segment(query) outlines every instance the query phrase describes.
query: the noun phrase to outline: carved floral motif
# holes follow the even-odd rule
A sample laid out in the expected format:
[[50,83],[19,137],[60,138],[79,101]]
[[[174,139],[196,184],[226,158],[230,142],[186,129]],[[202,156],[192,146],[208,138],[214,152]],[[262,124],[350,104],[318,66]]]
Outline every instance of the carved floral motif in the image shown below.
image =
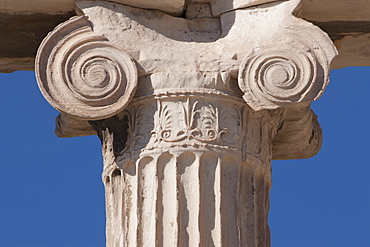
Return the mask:
[[229,102],[226,100],[215,99],[211,97],[200,98],[187,96],[188,97],[177,97],[178,101],[164,97],[146,101],[144,104],[137,103],[125,110],[123,114],[128,117],[129,127],[128,134],[129,132],[128,142],[131,149],[136,150],[144,148],[151,149],[160,146],[180,146],[190,144],[197,145],[212,144],[210,145],[228,146],[234,148],[240,148],[243,133],[245,128],[243,117],[244,107],[241,101]]

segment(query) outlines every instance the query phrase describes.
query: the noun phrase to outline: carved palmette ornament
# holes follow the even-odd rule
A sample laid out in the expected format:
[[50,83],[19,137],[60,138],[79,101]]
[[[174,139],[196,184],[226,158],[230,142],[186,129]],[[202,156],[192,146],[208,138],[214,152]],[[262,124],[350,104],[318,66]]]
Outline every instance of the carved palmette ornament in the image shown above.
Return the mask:
[[36,60],[36,71],[38,84],[44,96],[50,104],[58,110],[75,117],[91,120],[101,119],[113,116],[125,108],[132,98],[136,90],[138,78],[136,65],[132,58],[125,52],[111,45],[107,39],[102,36],[94,34],[89,23],[85,17],[76,17],[60,25],[46,37],[39,48]]
[[270,109],[274,109],[287,106],[293,103],[304,102],[316,100],[321,96],[329,82],[330,63],[337,51],[330,46],[324,47],[319,46],[320,42],[324,44],[330,41],[328,37],[319,30],[313,27],[312,31],[319,32],[315,39],[301,31],[299,34],[287,33],[285,37],[276,40],[284,40],[273,45],[263,46],[255,49],[244,58],[240,66],[238,82],[241,89],[244,93],[243,98],[253,110]]

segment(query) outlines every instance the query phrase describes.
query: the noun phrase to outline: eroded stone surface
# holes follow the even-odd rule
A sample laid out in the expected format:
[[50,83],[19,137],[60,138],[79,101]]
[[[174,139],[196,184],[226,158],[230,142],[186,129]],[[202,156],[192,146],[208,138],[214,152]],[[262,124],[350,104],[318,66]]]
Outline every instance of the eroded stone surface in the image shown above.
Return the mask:
[[[201,71],[217,72],[221,70],[227,77],[231,77],[240,71],[238,80],[247,102],[254,109],[271,109],[297,102],[314,100],[318,98],[328,82],[328,74],[331,61],[336,54],[335,48],[328,46],[321,46],[320,42],[325,44],[331,40],[316,27],[299,19],[291,18],[289,22],[285,20],[298,4],[293,1],[270,7],[268,12],[263,9],[259,10],[246,9],[223,15],[221,19],[222,33],[217,31],[204,33],[190,27],[186,20],[128,8],[121,8],[123,21],[128,17],[133,20],[127,20],[124,26],[130,27],[125,30],[127,36],[131,37],[130,41],[121,44],[119,39],[122,22],[117,20],[118,24],[104,22],[104,16],[112,16],[113,7],[108,4],[101,4],[97,6],[98,12],[91,8],[85,8],[85,13],[94,24],[94,30],[109,39],[118,46],[125,50],[132,50],[132,47],[141,47],[140,51],[141,57],[136,58],[145,72],[138,73],[152,73],[171,70],[172,72]],[[276,77],[275,72],[285,74],[287,78],[279,78],[282,80],[268,80],[271,76]],[[164,46],[176,47],[181,45],[182,51],[177,54]],[[254,73],[262,76],[252,76],[256,81],[251,80],[243,71]],[[137,35],[136,29],[144,29],[144,37]],[[89,1],[79,3],[82,9]],[[148,65],[156,70],[145,71]],[[165,57],[171,58],[167,62],[171,67],[166,66]],[[151,42],[154,46],[147,47],[145,42]],[[247,33],[260,33],[260,35],[251,36]],[[249,63],[250,59],[255,60],[254,66]],[[158,36],[152,30],[156,30],[162,36]],[[162,59],[158,61],[159,52]],[[247,64],[254,68],[246,68]],[[132,53],[133,58],[138,54]],[[279,89],[286,95],[280,94]],[[255,18],[249,18],[253,14]],[[271,65],[275,68],[270,70]],[[284,27],[284,22],[288,23]],[[272,45],[271,40],[275,40]]]
[[206,18],[211,18],[213,17],[211,11],[211,5],[208,3],[192,3],[188,5],[186,11],[186,17],[187,19]]
[[[129,52],[132,57],[136,59],[140,64],[138,73],[142,86],[148,80],[161,82],[162,85],[167,85],[163,79],[168,77],[170,86],[172,80],[182,80],[185,82],[194,80],[205,71],[213,71],[215,75],[219,74],[221,81],[236,80],[237,78],[237,72],[244,57],[247,52],[244,48],[240,52],[233,47],[239,47],[243,48],[243,42],[247,44],[260,42],[258,49],[263,51],[265,48],[265,53],[274,56],[274,51],[269,48],[263,46],[263,39],[269,40],[269,37],[265,36],[255,38],[250,36],[242,30],[227,27],[226,24],[239,19],[242,23],[246,23],[252,27],[252,22],[248,23],[239,17],[236,18],[232,15],[223,17],[224,29],[223,35],[218,28],[220,24],[214,26],[214,28],[206,30],[200,30],[194,29],[189,21],[194,20],[186,20],[179,18],[175,18],[156,12],[131,9],[131,12],[126,9],[121,10],[133,19],[123,23],[117,19],[117,24],[107,23],[102,16],[116,16],[115,10],[110,10],[111,4],[98,4],[97,7],[100,11],[96,12],[93,9],[87,8],[86,13],[95,23],[95,31],[101,35],[109,38],[110,42],[116,42],[118,47]],[[80,130],[85,129],[87,134],[91,134],[92,130],[87,123],[87,120],[62,121],[63,125],[58,125],[57,132],[59,136],[73,136],[76,129]],[[285,60],[280,57],[278,60],[272,59],[273,63],[277,61],[277,65],[267,70],[266,78],[274,77],[273,82],[280,78],[280,84],[284,78],[289,80],[289,73],[293,73],[283,64],[286,62],[291,66],[289,60]],[[304,23],[305,27],[310,34],[304,42],[311,39],[315,39],[321,40],[317,45],[328,38],[316,34],[317,37],[312,37],[315,32],[320,34],[314,26],[298,20],[295,20],[299,25]],[[286,149],[291,151],[284,152],[285,148],[280,149],[276,146],[275,150],[279,150],[277,157],[297,157],[300,155],[294,154],[294,149]],[[163,44],[167,45],[172,42],[171,46],[182,45],[182,52],[176,59],[176,52],[164,47],[160,48]],[[325,56],[331,52],[323,48],[324,53],[309,52],[308,57],[315,56],[315,59],[325,59]],[[135,32],[135,28],[146,30],[145,26],[158,31],[154,32],[147,29],[145,37],[141,35],[130,34],[130,30]],[[126,35],[131,37],[130,41],[123,44],[120,41],[120,33],[122,29],[120,25],[122,25]],[[211,41],[218,45],[207,43],[196,44],[194,43],[186,43],[193,40],[206,41]],[[311,156],[317,152],[319,144],[313,144],[314,148],[312,152],[307,152],[307,156]],[[168,51],[173,54],[174,58],[168,59],[163,59]],[[195,73],[193,77],[185,73],[187,71],[197,71],[198,69],[201,73]],[[311,100],[319,95],[322,91],[323,87],[319,86],[315,95]],[[290,123],[291,128],[301,129],[300,125],[296,123]],[[199,59],[198,54],[193,52],[200,49],[203,50],[201,59]],[[179,31],[173,32],[171,28],[171,24],[179,28]],[[258,10],[245,11],[248,13],[258,15]],[[281,12],[282,16],[295,8],[290,6],[286,12]],[[323,79],[318,76],[322,83],[326,83],[327,74]],[[210,55],[219,58],[212,62],[212,58],[206,57]],[[152,88],[153,84],[149,84],[141,88]],[[206,18],[196,18],[197,21],[203,22]],[[131,47],[141,47],[140,51],[134,50]],[[137,19],[138,13],[146,18]],[[159,45],[146,46],[147,42]],[[324,62],[322,66],[326,66],[328,71],[328,62]],[[168,90],[165,86],[161,89],[164,93]],[[266,17],[266,22],[271,21],[266,14],[263,19]],[[159,50],[161,55],[162,59],[157,59]],[[307,65],[312,67],[312,63],[316,64],[314,60]],[[243,41],[239,36],[249,38]],[[316,75],[317,69],[310,72]],[[299,142],[300,138],[296,138],[294,143]],[[262,102],[262,106],[256,107],[266,107],[266,104]],[[287,112],[294,111],[287,107]],[[79,130],[77,135],[84,135]],[[258,72],[260,64],[255,68]],[[217,47],[215,51],[211,52],[209,51]],[[68,119],[67,114],[62,119]],[[139,86],[138,94],[142,91]],[[168,73],[178,71],[172,75]],[[279,106],[274,103],[273,108]],[[92,13],[101,13],[99,15],[91,14]],[[267,104],[270,104],[269,99],[267,99]],[[228,48],[228,44],[234,44]],[[303,71],[311,71],[307,68]],[[275,76],[275,72],[281,77]],[[79,6],[84,8],[83,3]],[[242,76],[239,80],[244,81]],[[146,24],[142,27],[140,23]],[[157,33],[163,34],[159,37]],[[289,46],[291,42],[285,43]],[[302,60],[304,63],[305,59],[303,56]],[[123,18],[118,15],[116,18]],[[235,24],[236,27],[242,24]],[[288,104],[282,101],[283,105]],[[79,124],[80,122],[82,127],[80,129]],[[295,32],[293,28],[290,32]],[[251,69],[247,73],[255,70]],[[149,21],[145,22],[147,17]],[[205,25],[209,28],[211,25]],[[128,45],[123,48],[122,45]],[[307,92],[302,95],[306,96]],[[216,37],[224,37],[219,39]],[[220,73],[217,71],[225,71]],[[289,142],[293,142],[290,138]],[[245,30],[250,32],[250,29]],[[191,86],[195,88],[198,86]],[[260,97],[251,95],[253,97]]]
[[44,40],[38,52],[36,68],[38,83],[49,103],[63,112],[58,121],[58,134],[63,135],[81,135],[90,123],[102,141],[104,161],[103,181],[106,188],[107,222],[107,246],[177,246],[270,246],[270,240],[267,220],[271,182],[271,159],[307,158],[316,153],[321,146],[321,131],[316,118],[310,109],[310,103],[321,95],[327,85],[331,62],[337,51],[327,35],[317,27],[292,15],[301,1],[282,1],[253,8],[242,8],[224,13],[218,18],[211,16],[208,2],[189,2],[187,18],[179,18],[154,10],[148,10],[110,2],[94,1],[78,1],[78,7],[83,14],[60,25]]
[[0,13],[4,13],[14,15],[37,14],[35,13],[42,14],[48,14],[50,15],[55,14],[59,15],[60,14],[65,14],[69,12],[74,11],[75,5],[74,0],[55,0],[51,1],[45,0],[29,0],[25,1],[21,0],[20,1],[16,0],[0,0]]
[[114,2],[136,7],[147,9],[153,9],[160,10],[167,13],[177,16],[179,16],[183,13],[185,5],[185,0],[163,0],[159,1],[147,0],[114,0],[111,2]]
[[347,22],[366,21],[370,21],[369,10],[369,0],[355,0],[357,1],[349,0],[340,0],[336,1],[330,0],[303,0],[302,3],[302,15],[304,18],[314,22],[325,22],[342,21]]
[[212,0],[212,12],[214,16],[219,16],[224,13],[234,10],[250,7],[259,5],[279,1],[277,0],[236,0],[232,1],[216,0]]

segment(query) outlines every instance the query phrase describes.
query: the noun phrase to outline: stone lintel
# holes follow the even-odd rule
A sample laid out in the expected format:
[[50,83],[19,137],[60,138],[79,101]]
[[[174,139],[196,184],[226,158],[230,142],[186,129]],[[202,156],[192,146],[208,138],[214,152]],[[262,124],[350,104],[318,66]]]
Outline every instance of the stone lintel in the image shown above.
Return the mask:
[[0,13],[0,73],[11,72],[18,70],[34,70],[35,57],[38,48],[41,42],[47,34],[49,32],[53,30],[58,24],[75,15],[74,11],[57,14],[36,13],[28,14],[18,14]]
[[160,10],[166,13],[176,16],[180,16],[183,14],[185,6],[185,0],[163,0],[159,1],[147,0],[115,0],[111,1],[114,2],[140,8],[149,9]]
[[340,69],[345,67],[354,66],[370,66],[370,46],[369,42],[370,38],[370,21],[366,20],[361,20],[357,21],[354,20],[350,21],[342,21],[312,22],[318,26],[330,36],[338,50],[339,54],[334,60],[332,64],[332,69]]
[[[38,0],[29,1],[17,0],[10,1],[0,0],[0,35],[2,38],[0,42],[0,72],[10,72],[18,70],[34,70],[34,59],[37,49],[40,44],[42,39],[57,25],[62,22],[67,20],[75,14],[75,5],[73,0],[60,0],[56,1]],[[370,66],[370,38],[370,17],[368,10],[370,5],[369,1],[364,0],[352,1],[305,0],[303,0],[299,17],[313,23],[329,34],[338,49],[339,53],[332,64],[332,69],[338,69],[351,66]],[[210,1],[200,0],[198,2],[205,3]],[[160,1],[150,1],[152,4]],[[269,0],[262,0],[266,2]]]

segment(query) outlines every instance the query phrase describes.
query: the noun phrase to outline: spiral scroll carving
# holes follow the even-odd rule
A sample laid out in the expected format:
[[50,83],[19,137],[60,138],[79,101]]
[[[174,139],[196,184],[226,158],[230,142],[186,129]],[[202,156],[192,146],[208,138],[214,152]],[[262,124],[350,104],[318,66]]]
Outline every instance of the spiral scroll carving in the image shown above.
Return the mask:
[[328,82],[328,66],[323,54],[320,53],[319,48],[315,51],[306,45],[295,42],[290,42],[290,47],[279,46],[280,49],[272,48],[264,48],[263,51],[255,51],[245,57],[240,66],[238,83],[244,94],[243,99],[255,110],[270,109],[287,106],[293,103],[307,101],[312,101],[320,97]]
[[[45,39],[38,52],[38,57],[36,69],[40,89],[50,104],[60,111],[76,117],[92,120],[107,118],[116,114],[125,108],[134,95],[137,85],[137,70],[134,62],[128,54],[111,45],[104,37],[95,35],[84,18],[75,18],[58,27]],[[75,29],[71,32],[70,28]]]

